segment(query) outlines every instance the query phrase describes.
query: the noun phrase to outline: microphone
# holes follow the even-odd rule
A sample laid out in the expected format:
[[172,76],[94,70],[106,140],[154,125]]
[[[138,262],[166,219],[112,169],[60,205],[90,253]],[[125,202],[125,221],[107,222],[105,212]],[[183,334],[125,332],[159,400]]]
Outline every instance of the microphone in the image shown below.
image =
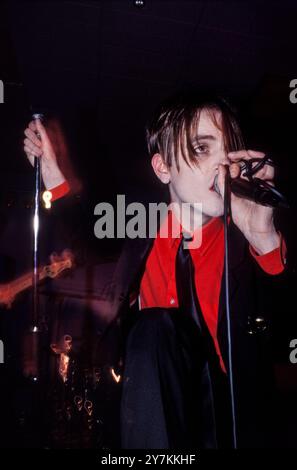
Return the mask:
[[[238,177],[233,179],[229,178],[230,189],[233,194],[240,198],[248,199],[261,205],[270,207],[275,208],[284,208],[288,209],[290,207],[285,197],[274,187],[265,181],[255,177],[255,178],[248,180]],[[221,195],[218,184],[218,175],[216,175],[213,188],[220,195]]]
[[248,181],[241,178],[237,178],[233,179],[230,179],[230,186],[231,192],[237,196],[256,202],[258,204],[274,208],[289,208],[289,205],[284,196],[277,190],[266,182],[258,178],[254,178],[252,181]]

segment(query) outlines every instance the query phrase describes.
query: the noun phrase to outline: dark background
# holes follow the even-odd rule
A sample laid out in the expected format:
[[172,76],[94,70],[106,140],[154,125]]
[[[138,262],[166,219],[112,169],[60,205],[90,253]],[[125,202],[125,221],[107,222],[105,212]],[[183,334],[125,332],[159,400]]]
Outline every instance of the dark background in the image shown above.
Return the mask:
[[[248,148],[269,152],[278,165],[277,185],[291,200],[291,210],[276,214],[276,220],[286,237],[290,255],[292,293],[279,301],[279,318],[274,319],[274,333],[276,376],[280,394],[280,425],[282,429],[279,446],[294,446],[294,416],[290,413],[297,382],[296,376],[297,366],[289,365],[289,341],[297,336],[296,308],[293,292],[296,281],[296,216],[297,104],[289,103],[290,81],[297,77],[297,2],[163,1],[146,0],[144,8],[135,7],[133,0],[105,1],[25,2],[8,1],[0,6],[0,77],[5,87],[5,103],[0,105],[1,184],[0,189],[0,206],[1,274],[2,282],[9,281],[31,267],[31,239],[30,210],[33,182],[32,170],[23,153],[23,132],[33,111],[42,111],[58,120],[67,144],[69,160],[65,165],[70,181],[90,194],[90,219],[95,202],[114,200],[116,194],[126,194],[130,200],[155,201],[161,187],[154,177],[146,151],[144,126],[158,102],[175,91],[189,87],[200,89],[211,88],[230,98],[238,109]],[[16,331],[22,332],[24,320],[19,319],[26,302],[26,294],[14,307],[19,316],[4,313],[6,333],[13,345],[8,355],[12,359],[17,348]],[[104,241],[96,243],[101,261],[112,260],[119,251],[119,245]],[[45,228],[41,250],[44,260],[56,247],[51,236],[56,229],[52,227],[48,232]],[[100,287],[105,280],[99,280]]]
[[[133,0],[116,1],[28,2],[10,2],[1,5],[0,36],[1,43],[0,72],[5,85],[5,103],[0,107],[2,157],[0,163],[3,191],[30,191],[32,187],[32,169],[23,156],[23,132],[33,111],[45,111],[46,115],[57,117],[63,129],[73,170],[84,188],[91,188],[95,201],[110,200],[117,193],[128,194],[134,200],[152,200],[160,185],[153,175],[147,155],[144,134],[145,123],[160,100],[178,90],[190,86],[198,89],[211,88],[230,98],[238,109],[246,139],[247,147],[270,152],[278,164],[278,183],[294,204],[294,176],[296,172],[296,141],[295,137],[297,106],[289,102],[289,82],[296,77],[297,27],[297,2],[260,2],[146,1],[144,8],[135,7]],[[295,217],[290,213],[290,228]]]

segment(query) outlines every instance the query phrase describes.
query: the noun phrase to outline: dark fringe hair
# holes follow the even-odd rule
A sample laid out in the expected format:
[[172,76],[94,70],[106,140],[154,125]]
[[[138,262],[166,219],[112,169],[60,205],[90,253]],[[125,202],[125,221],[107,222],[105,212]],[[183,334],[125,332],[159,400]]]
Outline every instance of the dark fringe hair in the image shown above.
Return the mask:
[[[149,155],[152,157],[155,153],[160,153],[168,167],[172,166],[174,158],[179,171],[179,164],[178,157],[180,153],[189,166],[199,164],[192,142],[196,132],[200,116],[201,110],[208,110],[215,125],[222,131],[226,153],[227,152],[239,150],[244,148],[244,142],[242,134],[235,111],[224,97],[216,95],[203,95],[191,92],[179,94],[165,101],[158,107],[146,129],[146,136]],[[215,111],[221,112],[221,126],[216,118]]]

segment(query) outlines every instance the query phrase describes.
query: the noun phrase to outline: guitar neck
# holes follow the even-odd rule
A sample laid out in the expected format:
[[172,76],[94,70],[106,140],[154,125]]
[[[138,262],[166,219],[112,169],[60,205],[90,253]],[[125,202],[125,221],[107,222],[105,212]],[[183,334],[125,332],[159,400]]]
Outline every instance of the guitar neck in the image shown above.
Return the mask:
[[[32,271],[28,273],[21,276],[17,279],[7,284],[0,285],[0,304],[5,304],[10,306],[16,296],[21,292],[31,287],[32,287],[34,279],[33,278],[33,273]],[[38,269],[38,283],[47,277],[53,278],[66,269],[71,269],[73,262],[70,256],[66,257],[65,255],[61,260],[58,256],[50,265],[43,266]]]
[[[13,281],[9,284],[10,289],[14,296],[32,286],[33,284],[33,276],[32,272],[25,274]],[[39,281],[43,280],[46,276],[46,272],[43,267],[38,269],[38,281]]]

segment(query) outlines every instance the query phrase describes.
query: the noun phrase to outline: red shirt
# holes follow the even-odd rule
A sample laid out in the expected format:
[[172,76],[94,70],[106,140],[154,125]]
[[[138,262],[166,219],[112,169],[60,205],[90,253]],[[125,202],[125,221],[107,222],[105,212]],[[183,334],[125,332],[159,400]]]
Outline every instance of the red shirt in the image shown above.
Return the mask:
[[[223,370],[225,370],[218,344],[217,335],[218,312],[220,291],[224,262],[224,226],[221,218],[214,218],[202,227],[202,241],[201,246],[190,250],[194,266],[195,286],[204,318],[214,342]],[[175,273],[175,261],[180,241],[180,233],[172,236],[169,229],[168,238],[161,238],[159,231],[147,260],[145,270],[140,286],[140,308],[161,307],[167,308],[178,307]],[[257,261],[261,268],[269,274],[278,274],[284,270],[280,247],[260,257],[250,246],[250,253]]]

